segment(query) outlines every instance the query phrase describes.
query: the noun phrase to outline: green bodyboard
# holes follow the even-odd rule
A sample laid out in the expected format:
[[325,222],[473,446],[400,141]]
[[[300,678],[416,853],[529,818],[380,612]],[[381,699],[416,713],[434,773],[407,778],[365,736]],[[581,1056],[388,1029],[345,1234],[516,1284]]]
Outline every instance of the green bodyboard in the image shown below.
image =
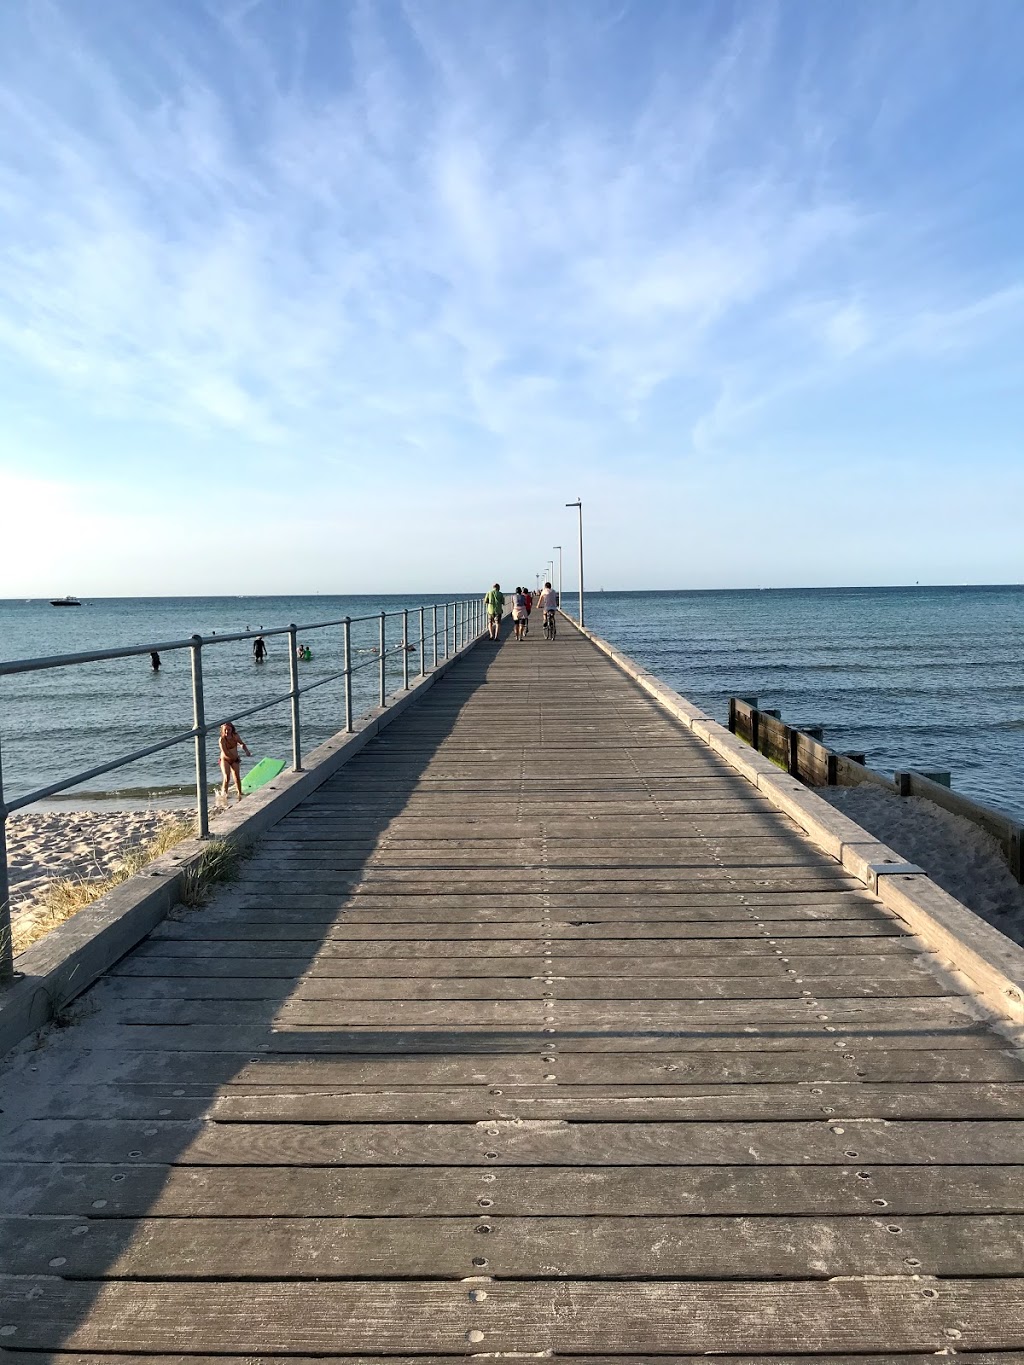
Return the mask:
[[250,793],[258,789],[278,776],[284,769],[286,765],[284,761],[266,757],[258,762],[242,779],[242,789],[244,793]]

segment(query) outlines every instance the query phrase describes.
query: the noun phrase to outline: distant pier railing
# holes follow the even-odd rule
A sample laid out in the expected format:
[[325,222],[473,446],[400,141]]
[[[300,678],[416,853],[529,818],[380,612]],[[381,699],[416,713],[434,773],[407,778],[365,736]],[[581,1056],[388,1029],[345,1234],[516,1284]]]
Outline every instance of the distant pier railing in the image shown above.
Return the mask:
[[[191,662],[192,726],[170,736],[9,800],[5,799],[2,760],[0,755],[0,984],[13,978],[13,947],[6,823],[10,813],[173,747],[190,742],[194,745],[197,827],[200,839],[209,837],[209,782],[206,738],[227,722],[233,723],[280,705],[290,705],[293,771],[302,771],[301,696],[336,681],[344,680],[342,729],[353,730],[353,676],[363,669],[377,669],[377,701],[384,707],[387,695],[389,664],[401,660],[402,689],[409,689],[411,653],[418,653],[420,678],[432,668],[476,639],[486,629],[482,600],[461,599],[364,616],[206,636],[195,634],[188,638],[33,659],[0,662],[0,678],[139,656],[188,650]],[[203,682],[203,652],[211,647],[259,638],[288,637],[290,689],[254,705],[213,720],[206,717]],[[298,666],[298,635],[342,627],[342,667],[300,686]],[[375,640],[366,658],[353,664],[353,627],[375,623]],[[388,642],[388,622],[400,622],[401,638]]]
[[811,786],[872,784],[901,796],[919,796],[981,828],[996,840],[1014,878],[1024,884],[1022,845],[1024,830],[1020,822],[950,789],[948,773],[896,772],[892,779],[867,767],[865,753],[839,753],[825,746],[821,727],[811,726],[801,729],[785,724],[776,710],[758,708],[757,699],[732,697],[729,704],[729,730],[799,780]]

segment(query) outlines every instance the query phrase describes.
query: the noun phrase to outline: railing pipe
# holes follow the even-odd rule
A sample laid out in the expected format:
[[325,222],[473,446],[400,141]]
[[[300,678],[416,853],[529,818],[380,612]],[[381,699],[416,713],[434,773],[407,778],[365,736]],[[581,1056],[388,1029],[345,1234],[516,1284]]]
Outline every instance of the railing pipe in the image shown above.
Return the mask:
[[379,703],[382,708],[385,704],[386,698],[386,612],[381,611],[379,621]]
[[4,799],[2,771],[2,755],[0,755],[0,984],[7,984],[14,979],[12,921],[10,899],[10,889],[7,853],[7,809]]
[[449,603],[445,601],[444,608],[443,624],[444,634],[443,659],[447,659],[449,655]]
[[425,609],[421,605],[418,610],[419,626],[419,645],[420,677],[425,676],[426,671],[425,648]]
[[438,635],[437,612],[437,605],[436,603],[432,605],[432,663],[434,668],[437,668],[438,658]]
[[408,617],[408,609],[403,609],[402,647],[403,661],[403,686],[404,690],[409,690],[409,662],[408,658],[409,650],[408,628],[409,624]]
[[92,778],[103,775],[194,738],[194,729],[190,728],[168,739],[144,747],[105,763],[75,774],[69,778],[32,791],[5,803],[8,814],[76,786]]
[[293,771],[301,771],[301,747],[297,641],[297,627],[293,622],[287,629],[289,644],[289,663],[292,741]]
[[196,633],[192,638],[191,651],[191,668],[193,703],[194,750],[196,785],[197,827],[199,839],[209,838],[209,805],[206,734],[202,655],[202,637]]
[[346,617],[343,624],[344,680],[345,684],[344,703],[345,727],[346,732],[351,733],[353,728],[351,646],[351,623],[350,618]]

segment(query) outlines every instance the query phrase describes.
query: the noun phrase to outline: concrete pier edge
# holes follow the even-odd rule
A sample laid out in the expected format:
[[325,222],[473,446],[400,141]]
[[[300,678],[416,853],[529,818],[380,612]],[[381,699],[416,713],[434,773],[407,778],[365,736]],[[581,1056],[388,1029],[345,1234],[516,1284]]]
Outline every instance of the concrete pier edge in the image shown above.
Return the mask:
[[[198,867],[208,843],[189,838],[148,864],[146,868],[88,906],[19,955],[14,964],[23,975],[0,993],[0,1056],[52,1021],[62,1009],[137,945],[166,917],[179,900],[184,876]],[[419,699],[460,659],[484,638],[481,633],[399,693],[355,721],[352,734],[340,731],[304,756],[305,767],[299,772],[287,771],[231,809],[210,818],[211,837],[244,848],[273,826],[349,761],[373,738]]]
[[1016,1034],[1024,1023],[1024,950],[936,884],[922,872],[801,783],[792,778],[641,665],[562,611],[565,621],[603,652],[625,673],[764,794],[771,803],[792,818],[811,840],[877,896],[890,912],[903,921],[944,968],[957,974],[978,1003],[1001,1023],[1013,1025],[1012,1036],[1019,1046],[1024,1039]]

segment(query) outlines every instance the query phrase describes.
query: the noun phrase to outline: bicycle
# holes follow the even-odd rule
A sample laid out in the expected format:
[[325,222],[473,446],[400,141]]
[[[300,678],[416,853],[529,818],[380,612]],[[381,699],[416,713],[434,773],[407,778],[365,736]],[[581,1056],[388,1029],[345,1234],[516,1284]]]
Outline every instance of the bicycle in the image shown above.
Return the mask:
[[554,611],[545,611],[544,616],[544,623],[543,627],[545,639],[552,640],[556,638],[556,615]]

